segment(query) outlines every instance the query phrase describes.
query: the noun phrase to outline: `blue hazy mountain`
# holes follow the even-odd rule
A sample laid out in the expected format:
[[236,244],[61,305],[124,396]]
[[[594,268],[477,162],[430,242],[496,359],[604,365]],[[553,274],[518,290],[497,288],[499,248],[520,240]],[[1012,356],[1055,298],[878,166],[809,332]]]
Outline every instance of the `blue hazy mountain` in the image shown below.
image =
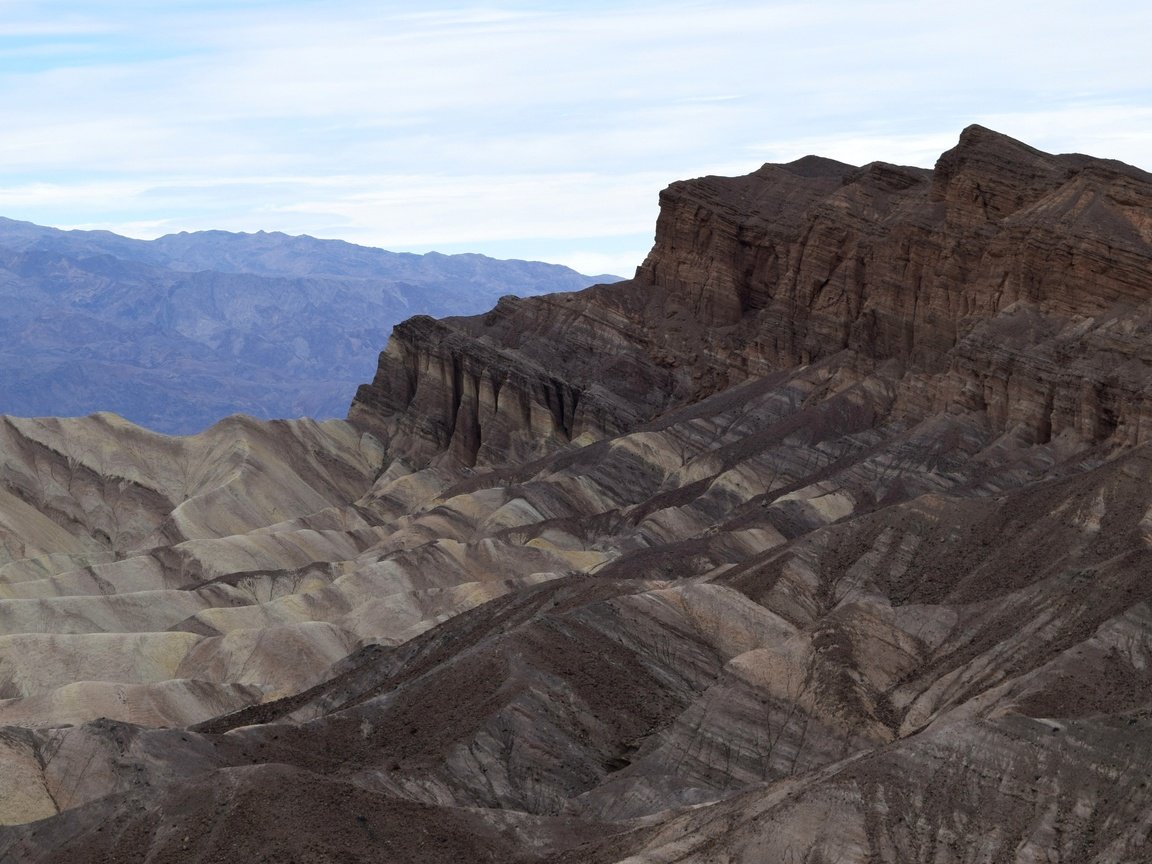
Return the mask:
[[241,412],[260,417],[343,416],[359,383],[372,378],[377,357],[394,323],[418,313],[441,317],[490,309],[498,297],[575,290],[619,277],[583,275],[560,265],[468,255],[394,253],[339,241],[274,233],[244,234],[215,231],[175,234],[144,242],[103,231],[63,231],[0,218],[0,414],[67,416],[110,410],[151,428],[170,433],[196,432],[227,414]]

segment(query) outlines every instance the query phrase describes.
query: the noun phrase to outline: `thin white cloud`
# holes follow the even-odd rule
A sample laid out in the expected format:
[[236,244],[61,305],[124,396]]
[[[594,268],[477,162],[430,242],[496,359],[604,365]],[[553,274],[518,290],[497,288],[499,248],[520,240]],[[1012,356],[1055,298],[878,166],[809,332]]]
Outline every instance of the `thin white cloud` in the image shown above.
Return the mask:
[[[658,190],[679,177],[746,171],[813,152],[859,164],[876,159],[929,166],[969,122],[981,122],[1047,149],[1088,151],[1152,167],[1152,65],[1145,61],[1152,9],[1122,1],[1095,8],[1088,28],[1080,3],[909,2],[773,2],[431,5],[415,13],[409,4],[383,2],[59,3],[0,3],[0,34],[23,34],[0,71],[0,215],[74,225],[132,226],[132,232],[204,227],[289,230],[394,245],[489,243],[556,238],[650,236]],[[69,34],[86,37],[73,58],[34,40]]]
[[[220,228],[244,232],[273,228],[394,248],[457,246],[513,241],[565,240],[619,236],[650,232],[656,213],[656,192],[664,178],[650,173],[627,177],[579,174],[527,174],[492,176],[436,176],[412,175],[313,177],[239,177],[219,182],[198,178],[176,178],[160,185],[121,180],[78,184],[30,184],[0,187],[0,212],[50,211],[75,217],[50,220],[61,227],[105,228],[145,239],[178,230]],[[129,215],[146,207],[160,210],[182,205],[183,219],[138,219]],[[115,201],[115,216],[104,220],[90,218],[109,209]]]

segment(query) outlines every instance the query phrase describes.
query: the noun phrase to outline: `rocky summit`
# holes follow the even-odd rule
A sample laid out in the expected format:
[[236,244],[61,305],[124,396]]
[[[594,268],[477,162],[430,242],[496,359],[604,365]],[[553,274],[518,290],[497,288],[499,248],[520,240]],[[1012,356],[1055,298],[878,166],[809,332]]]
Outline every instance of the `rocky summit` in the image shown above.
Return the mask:
[[858,167],[812,156],[740,177],[678,181],[663,192],[654,248],[630,282],[501,303],[476,318],[412,318],[396,329],[344,422],[228,420],[192,438],[165,438],[106,414],[71,420],[3,420],[0,431],[0,860],[16,862],[517,862],[521,864],[876,864],[1128,864],[1152,859],[1152,175],[1106,158],[1047,154],[975,125],[930,170],[879,163]]

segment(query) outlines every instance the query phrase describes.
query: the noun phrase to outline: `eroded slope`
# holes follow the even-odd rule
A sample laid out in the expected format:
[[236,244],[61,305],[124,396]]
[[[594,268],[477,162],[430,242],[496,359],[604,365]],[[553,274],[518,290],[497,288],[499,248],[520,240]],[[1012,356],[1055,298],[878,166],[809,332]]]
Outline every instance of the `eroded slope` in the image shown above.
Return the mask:
[[1151,453],[1146,438],[1152,250],[1149,175],[1106,160],[1046,154],[974,126],[931,172],[878,164],[859,169],[813,157],[739,178],[689,180],[665,191],[655,249],[632,283],[499,305],[489,316],[403,324],[350,413],[354,426],[245,426],[208,441],[142,440],[128,428],[136,463],[112,445],[67,444],[91,428],[9,426],[8,525],[30,537],[4,570],[8,702],[1,703],[5,822],[49,819],[0,831],[0,855],[27,861],[240,861],[259,855],[300,861],[829,862],[1128,862],[1148,859],[1152,796],[1144,770],[1152,760]]

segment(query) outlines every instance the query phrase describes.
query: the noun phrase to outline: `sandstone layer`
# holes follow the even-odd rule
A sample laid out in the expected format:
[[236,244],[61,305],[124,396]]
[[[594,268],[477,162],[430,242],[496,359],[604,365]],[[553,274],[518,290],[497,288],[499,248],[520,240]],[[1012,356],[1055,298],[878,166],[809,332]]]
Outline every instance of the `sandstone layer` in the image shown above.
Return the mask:
[[3,428],[0,678],[0,859],[19,861],[222,861],[772,862],[1086,862],[1114,864],[1152,860],[1152,581],[1152,401],[1152,175],[1105,159],[1047,154],[975,126],[930,170],[875,164],[859,168],[812,157],[740,177],[682,181],[663,192],[655,247],[631,282],[500,304],[485,316],[399,325],[344,424],[228,422],[190,440],[157,437],[105,415],[78,421],[7,421]]

